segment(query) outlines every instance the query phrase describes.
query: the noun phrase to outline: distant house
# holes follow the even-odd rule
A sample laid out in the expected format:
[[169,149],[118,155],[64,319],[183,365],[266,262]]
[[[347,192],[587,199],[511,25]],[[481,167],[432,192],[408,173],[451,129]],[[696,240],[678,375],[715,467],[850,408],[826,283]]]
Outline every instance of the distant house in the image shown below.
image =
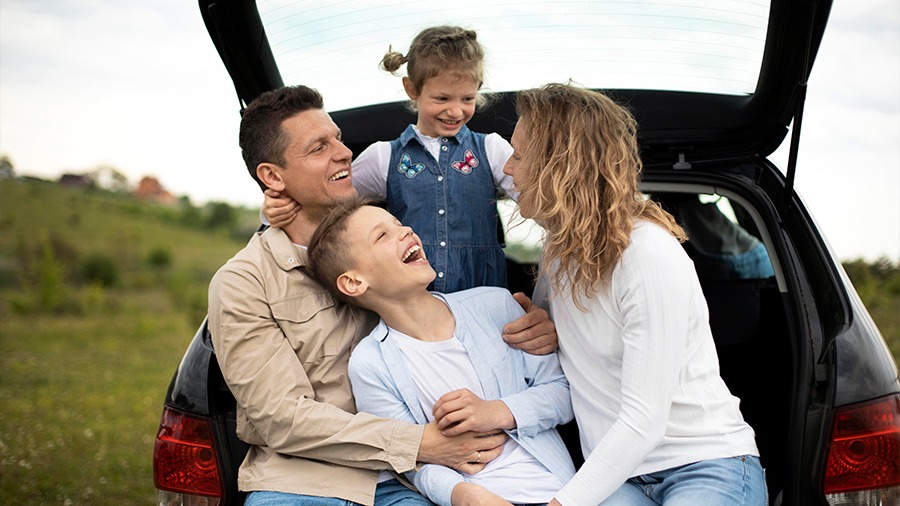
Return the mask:
[[80,188],[84,189],[94,187],[94,181],[90,176],[82,174],[76,174],[66,173],[61,176],[58,182],[60,185],[75,188]]
[[174,204],[178,200],[168,192],[155,177],[145,176],[140,181],[135,191],[135,196],[142,200],[165,204]]

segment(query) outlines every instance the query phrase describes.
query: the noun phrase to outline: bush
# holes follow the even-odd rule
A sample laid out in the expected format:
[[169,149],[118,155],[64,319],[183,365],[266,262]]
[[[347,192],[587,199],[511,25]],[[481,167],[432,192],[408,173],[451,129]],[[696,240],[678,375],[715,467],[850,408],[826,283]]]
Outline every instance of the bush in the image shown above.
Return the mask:
[[157,247],[150,251],[147,258],[147,262],[151,267],[158,268],[165,268],[170,266],[172,262],[172,255],[170,251],[162,247]]
[[116,264],[109,256],[99,253],[94,253],[87,256],[81,266],[81,274],[84,279],[89,282],[98,284],[104,287],[110,287],[117,283],[119,276],[119,270]]

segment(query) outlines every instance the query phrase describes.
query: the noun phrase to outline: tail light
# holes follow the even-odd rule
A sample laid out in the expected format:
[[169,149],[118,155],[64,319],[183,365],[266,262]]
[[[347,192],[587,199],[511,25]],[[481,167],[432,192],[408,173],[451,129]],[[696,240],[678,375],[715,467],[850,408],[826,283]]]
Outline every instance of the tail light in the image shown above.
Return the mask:
[[207,419],[186,414],[169,408],[165,408],[162,417],[154,448],[153,463],[154,482],[158,492],[158,503],[162,505],[215,506],[219,504],[223,494],[211,423]]
[[847,504],[862,505],[900,504],[900,395],[896,394],[868,402],[839,408],[834,411],[834,419],[824,481],[824,492],[829,503],[834,506]]

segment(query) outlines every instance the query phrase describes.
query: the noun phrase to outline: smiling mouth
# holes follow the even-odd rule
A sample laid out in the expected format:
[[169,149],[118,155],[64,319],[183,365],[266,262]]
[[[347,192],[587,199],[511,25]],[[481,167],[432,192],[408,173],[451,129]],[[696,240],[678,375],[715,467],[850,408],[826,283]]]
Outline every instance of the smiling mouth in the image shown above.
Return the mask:
[[345,179],[349,177],[350,175],[350,171],[348,170],[338,172],[329,178],[329,181],[337,181]]
[[407,264],[415,262],[424,259],[424,255],[419,245],[412,245],[405,253],[401,259],[402,262]]

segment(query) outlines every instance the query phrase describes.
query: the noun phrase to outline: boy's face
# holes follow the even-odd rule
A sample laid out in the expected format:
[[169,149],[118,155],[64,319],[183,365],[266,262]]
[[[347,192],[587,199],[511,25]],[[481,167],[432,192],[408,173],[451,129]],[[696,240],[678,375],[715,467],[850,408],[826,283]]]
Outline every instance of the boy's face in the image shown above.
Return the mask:
[[382,294],[406,291],[417,288],[424,289],[435,279],[435,272],[426,258],[419,237],[408,227],[404,226],[391,214],[382,208],[371,206],[363,206],[348,217],[345,232],[350,249],[350,255],[355,265],[349,272],[365,280],[369,290]]

